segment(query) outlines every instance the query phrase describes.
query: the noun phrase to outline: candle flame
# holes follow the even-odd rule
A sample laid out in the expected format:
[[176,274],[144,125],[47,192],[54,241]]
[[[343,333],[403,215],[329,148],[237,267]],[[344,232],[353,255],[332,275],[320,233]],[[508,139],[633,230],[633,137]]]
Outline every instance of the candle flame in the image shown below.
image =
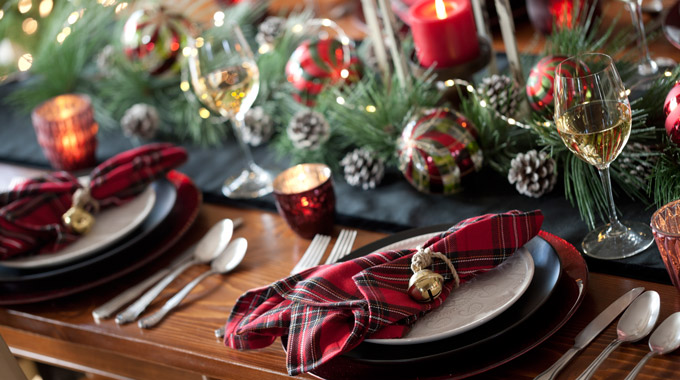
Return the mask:
[[441,20],[447,18],[447,13],[445,4],[443,0],[435,0],[435,7],[437,18]]

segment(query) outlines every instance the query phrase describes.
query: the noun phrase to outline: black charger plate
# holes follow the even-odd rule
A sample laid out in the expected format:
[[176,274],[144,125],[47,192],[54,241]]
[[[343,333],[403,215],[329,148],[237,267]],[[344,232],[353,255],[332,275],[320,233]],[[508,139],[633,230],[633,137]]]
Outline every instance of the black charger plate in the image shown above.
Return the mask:
[[[472,348],[493,339],[515,327],[531,316],[534,312],[546,302],[552,293],[561,275],[561,263],[555,250],[543,238],[536,237],[524,245],[530,252],[534,261],[534,275],[529,286],[523,295],[512,305],[506,310],[486,323],[463,333],[447,338],[425,343],[402,345],[388,345],[369,342],[364,342],[356,348],[344,355],[354,360],[375,363],[381,363],[419,361],[425,359],[434,359]],[[447,230],[448,224],[416,230],[410,230],[403,233],[394,235],[359,249],[350,254],[348,259],[359,257],[398,241],[428,233]]]
[[153,232],[170,213],[178,196],[174,185],[165,179],[161,179],[152,184],[156,193],[156,200],[149,214],[137,228],[116,244],[104,249],[97,253],[87,256],[82,259],[47,268],[11,268],[0,265],[0,283],[10,283],[33,282],[41,280],[49,280],[56,277],[69,274],[113,257],[128,249]]
[[172,191],[170,209],[152,230],[133,244],[126,244],[126,248],[119,248],[103,253],[98,260],[83,262],[79,265],[50,276],[24,281],[0,281],[0,305],[23,304],[43,301],[66,296],[89,289],[116,279],[141,267],[160,257],[185,233],[195,220],[202,200],[202,194],[187,176],[173,170],[167,176],[168,191]]

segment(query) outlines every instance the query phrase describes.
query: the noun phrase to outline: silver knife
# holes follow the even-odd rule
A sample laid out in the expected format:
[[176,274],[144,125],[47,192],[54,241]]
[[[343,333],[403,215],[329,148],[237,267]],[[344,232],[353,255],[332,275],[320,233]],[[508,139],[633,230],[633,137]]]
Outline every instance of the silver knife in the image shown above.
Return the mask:
[[575,345],[570,349],[548,369],[534,378],[534,380],[553,380],[559,372],[574,356],[578,352],[585,347],[622,313],[631,303],[636,298],[645,290],[643,287],[637,287],[624,294],[610,305],[586,326],[575,338]]

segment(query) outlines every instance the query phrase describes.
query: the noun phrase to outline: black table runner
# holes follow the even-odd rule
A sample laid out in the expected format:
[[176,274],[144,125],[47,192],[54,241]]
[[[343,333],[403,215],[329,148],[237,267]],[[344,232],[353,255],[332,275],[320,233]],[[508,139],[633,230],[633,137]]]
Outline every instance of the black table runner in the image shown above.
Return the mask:
[[[443,223],[455,223],[463,219],[485,213],[504,212],[513,209],[524,210],[541,209],[545,216],[543,230],[564,238],[580,250],[580,242],[587,232],[587,227],[579,217],[578,210],[566,201],[560,179],[554,191],[537,199],[521,196],[503,176],[487,168],[464,179],[465,190],[453,196],[431,195],[420,193],[409,185],[398,171],[388,171],[381,185],[377,189],[366,191],[349,186],[343,179],[341,173],[333,173],[336,196],[337,223],[353,227],[392,233],[411,228]],[[189,161],[179,170],[190,176],[202,191],[206,201],[234,206],[275,210],[273,195],[248,201],[226,199],[220,192],[223,179],[241,172],[244,162],[241,153],[235,141],[229,140],[221,147],[204,148],[183,143],[189,154]],[[1,103],[17,84],[0,85],[0,161],[41,168],[50,168],[37,141],[29,116]],[[649,249],[631,258],[609,261],[586,258],[589,270],[593,271],[670,284],[670,280],[656,246],[652,245]],[[99,130],[98,138],[97,159],[98,163],[135,145],[124,136],[120,130],[110,131]],[[648,223],[654,210],[615,194],[615,199],[624,220],[635,220]],[[263,166],[282,170],[288,165],[287,160],[276,156],[270,148],[263,147],[252,150],[256,161]]]

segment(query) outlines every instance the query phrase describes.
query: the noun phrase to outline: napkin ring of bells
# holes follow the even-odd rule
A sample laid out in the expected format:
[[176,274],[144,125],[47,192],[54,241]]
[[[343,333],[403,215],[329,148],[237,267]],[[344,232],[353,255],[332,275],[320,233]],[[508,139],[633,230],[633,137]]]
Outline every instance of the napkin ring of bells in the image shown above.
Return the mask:
[[460,279],[455,268],[449,259],[443,254],[439,252],[434,252],[429,248],[424,248],[419,246],[416,253],[411,257],[411,269],[414,273],[409,280],[408,293],[410,297],[419,302],[430,302],[437,298],[441,293],[443,289],[444,279],[442,275],[426,268],[431,265],[435,257],[444,261],[452,272],[456,289],[460,283]]
[[93,215],[89,210],[93,211],[95,214],[99,209],[99,203],[91,196],[89,187],[82,188],[78,188],[74,193],[72,199],[72,205],[67,212],[62,215],[62,222],[73,231],[79,234],[85,234],[91,229],[94,223],[95,219]]

